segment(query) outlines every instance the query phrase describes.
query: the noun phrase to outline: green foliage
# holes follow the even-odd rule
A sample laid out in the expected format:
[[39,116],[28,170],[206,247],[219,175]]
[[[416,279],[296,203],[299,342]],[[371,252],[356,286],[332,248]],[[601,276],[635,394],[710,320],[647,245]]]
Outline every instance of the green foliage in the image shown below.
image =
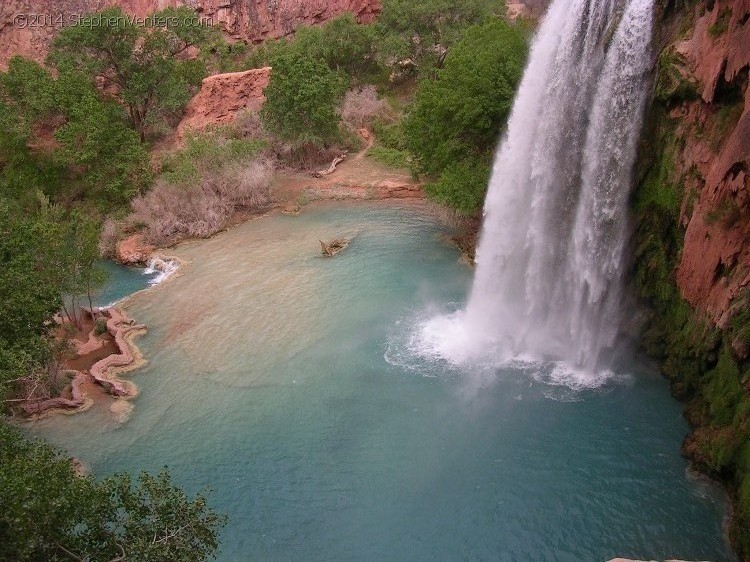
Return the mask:
[[374,146],[373,148],[369,149],[366,155],[371,158],[390,167],[397,168],[408,168],[411,162],[411,156],[407,151],[384,147],[382,146]]
[[61,288],[55,281],[56,273],[51,270],[50,260],[54,259],[54,253],[61,235],[61,225],[44,215],[34,218],[28,218],[11,202],[0,198],[0,338],[10,347],[46,333],[45,323],[60,308]]
[[75,71],[60,72],[56,79],[36,63],[16,57],[11,60],[7,72],[0,74],[0,126],[0,143],[6,156],[0,162],[0,181],[17,199],[29,194],[33,200],[37,191],[59,198],[79,198],[75,191],[83,187],[83,197],[102,202],[109,206],[124,203],[133,195],[143,190],[150,180],[147,150],[140,144],[137,134],[128,126],[123,108],[113,100],[102,99],[90,79]]
[[375,120],[372,126],[373,132],[377,140],[378,144],[386,148],[403,151],[407,149],[407,139],[401,122],[388,122],[381,120]]
[[677,177],[674,161],[678,145],[673,124],[662,102],[658,100],[652,109],[645,137],[650,141],[644,148],[641,160],[644,164],[633,198],[637,221],[635,236],[635,284],[639,293],[650,306],[653,314],[642,336],[642,345],[648,353],[662,360],[662,370],[671,381],[673,392],[688,403],[687,414],[695,429],[685,447],[691,458],[728,484],[736,504],[730,535],[741,556],[750,554],[750,484],[750,369],[746,361],[750,350],[750,314],[747,307],[747,296],[738,298],[730,311],[734,315],[730,327],[720,330],[701,318],[680,295],[674,275],[680,256],[684,234],[680,222],[680,205],[684,191],[683,178]]
[[266,128],[284,140],[299,146],[309,145],[321,146],[335,139],[338,133],[338,118],[335,111],[336,103],[343,93],[341,80],[332,72],[324,62],[292,53],[279,55],[273,61],[273,69],[269,85],[264,91],[266,101],[261,111],[261,117]]
[[732,8],[727,6],[721,9],[716,22],[708,28],[709,33],[713,38],[717,38],[725,33],[728,29],[732,13]]
[[706,383],[704,389],[704,394],[709,415],[712,425],[724,426],[733,423],[737,407],[742,400],[743,390],[740,381],[740,372],[737,364],[732,356],[731,349],[725,345],[719,355],[719,360],[715,368],[705,374]]
[[107,326],[106,319],[102,318],[98,318],[95,322],[94,327],[94,334],[98,336],[104,335],[107,331]]
[[470,215],[476,212],[482,204],[490,174],[490,166],[486,163],[469,160],[454,165],[443,170],[438,180],[425,186],[426,193],[435,200],[465,215]]
[[44,442],[26,440],[17,429],[0,421],[0,560],[28,561],[41,560],[91,560],[188,561],[201,561],[214,556],[218,546],[218,533],[226,519],[209,508],[204,495],[200,494],[191,499],[179,488],[174,486],[166,469],[154,476],[142,472],[135,486],[128,475],[116,475],[97,482],[91,476],[76,476],[70,459],[62,456]]
[[665,104],[677,103],[700,98],[697,84],[689,78],[684,59],[672,46],[662,51],[658,59],[655,94],[657,100]]
[[[503,21],[498,20],[468,29],[459,43],[450,51],[443,69],[439,71],[435,80],[424,80],[420,82],[413,105],[403,124],[408,148],[417,156],[421,170],[437,177],[445,171],[448,175],[435,183],[429,192],[439,200],[456,205],[465,212],[476,210],[481,202],[484,190],[476,187],[480,177],[486,177],[491,153],[509,115],[516,89],[521,77],[527,50],[527,42],[524,32]],[[465,197],[460,195],[461,185],[465,185],[467,190]],[[472,169],[479,161],[481,173]]]
[[171,8],[154,14],[151,21],[168,22],[164,27],[137,25],[133,18],[128,18],[118,6],[87,16],[100,25],[89,25],[86,21],[64,28],[54,39],[49,59],[62,72],[77,71],[90,78],[96,77],[114,90],[119,101],[126,105],[131,123],[143,142],[149,129],[161,120],[178,117],[187,102],[196,90],[205,74],[205,64],[200,59],[192,60],[179,57],[190,47],[209,43],[211,32],[205,25],[198,25],[194,12],[188,8]]
[[289,45],[292,52],[325,62],[331,70],[364,79],[369,76],[375,76],[378,72],[379,68],[375,55],[375,31],[373,26],[358,25],[352,14],[347,14],[334,19],[322,26],[304,27],[297,30],[294,41]]
[[411,59],[419,65],[424,76],[430,69],[442,66],[445,51],[461,39],[463,30],[469,26],[483,23],[494,16],[504,15],[504,3],[487,0],[469,0],[458,2],[447,0],[383,0],[383,9],[377,20],[378,48],[381,59],[387,63],[399,60]]
[[191,136],[187,140],[186,147],[169,155],[162,165],[162,177],[171,184],[178,185],[193,185],[200,181],[201,177],[200,172],[215,172],[225,166],[234,162],[246,161],[256,155],[266,146],[265,142],[251,139],[237,139],[227,138],[220,134],[209,134]]

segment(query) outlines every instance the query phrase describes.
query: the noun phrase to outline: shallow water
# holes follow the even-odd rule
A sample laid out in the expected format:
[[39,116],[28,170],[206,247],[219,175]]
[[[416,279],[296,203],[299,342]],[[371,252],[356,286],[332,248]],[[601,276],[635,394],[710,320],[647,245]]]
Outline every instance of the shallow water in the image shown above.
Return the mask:
[[[464,303],[473,272],[459,262],[458,251],[440,242],[441,228],[416,208],[377,203],[331,204],[308,206],[300,217],[277,215],[249,222],[212,239],[179,247],[175,253],[191,262],[177,278],[133,299],[128,312],[150,330],[138,343],[151,364],[132,377],[141,390],[130,420],[120,425],[103,404],[77,416],[52,418],[36,424],[34,429],[81,458],[96,472],[155,470],[168,464],[177,482],[193,492],[210,485],[212,505],[231,517],[222,537],[220,560],[604,560],[615,556],[731,560],[721,529],[726,503],[718,488],[688,474],[678,448],[687,430],[679,404],[670,398],[665,381],[634,359],[627,373],[605,380],[600,387],[574,390],[538,374],[527,364],[465,369],[451,367],[414,350],[414,335],[423,318],[459,308]],[[351,246],[333,260],[319,257],[319,241],[343,236],[352,238]]]

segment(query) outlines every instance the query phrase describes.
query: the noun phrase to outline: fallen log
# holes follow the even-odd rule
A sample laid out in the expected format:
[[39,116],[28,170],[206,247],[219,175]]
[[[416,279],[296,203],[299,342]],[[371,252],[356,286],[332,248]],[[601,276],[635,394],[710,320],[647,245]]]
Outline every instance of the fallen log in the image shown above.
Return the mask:
[[320,178],[332,174],[340,163],[343,162],[346,157],[346,153],[343,153],[335,158],[334,158],[332,162],[328,168],[324,170],[311,172],[312,177]]
[[350,242],[346,239],[335,239],[327,244],[321,240],[320,241],[322,254],[327,257],[332,257],[347,247]]

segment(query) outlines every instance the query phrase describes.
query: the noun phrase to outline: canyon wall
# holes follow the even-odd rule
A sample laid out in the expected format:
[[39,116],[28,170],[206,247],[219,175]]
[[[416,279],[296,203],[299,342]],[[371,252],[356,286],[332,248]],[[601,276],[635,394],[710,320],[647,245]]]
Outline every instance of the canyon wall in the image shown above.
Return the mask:
[[684,298],[721,327],[726,327],[732,316],[732,305],[750,285],[750,201],[747,196],[750,189],[750,97],[748,89],[748,69],[750,62],[750,0],[721,0],[715,2],[712,9],[698,10],[693,30],[689,37],[673,45],[678,71],[696,89],[699,96],[672,109],[672,116],[679,122],[677,134],[684,140],[684,146],[677,156],[678,170],[684,175],[686,193],[681,220],[686,226],[683,252],[677,271],[677,283]]
[[635,221],[633,284],[650,310],[641,338],[642,349],[661,361],[662,371],[670,381],[674,394],[686,402],[686,417],[693,428],[681,450],[694,466],[726,484],[732,504],[732,519],[727,532],[741,560],[750,560],[750,196],[750,79],[750,0],[661,0],[656,3],[658,22],[654,43],[658,46],[652,102],[649,108],[638,165],[638,180],[631,204]]
[[352,13],[360,23],[372,22],[381,10],[380,0],[151,0],[61,0],[53,2],[46,0],[0,0],[0,69],[5,69],[10,58],[16,54],[39,61],[44,60],[53,37],[61,27],[75,22],[79,16],[117,5],[126,13],[135,17],[142,18],[151,13],[168,7],[187,6],[196,10],[200,17],[220,27],[231,40],[254,42],[290,35],[300,26],[318,24],[345,13]]

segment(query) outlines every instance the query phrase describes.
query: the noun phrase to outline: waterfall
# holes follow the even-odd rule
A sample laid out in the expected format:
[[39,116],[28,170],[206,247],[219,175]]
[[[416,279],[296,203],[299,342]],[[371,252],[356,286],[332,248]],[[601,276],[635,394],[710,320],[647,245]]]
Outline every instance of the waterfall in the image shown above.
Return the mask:
[[614,343],[618,330],[624,270],[624,250],[628,236],[628,200],[651,67],[652,0],[554,0],[537,32],[507,128],[497,152],[484,209],[484,219],[477,254],[477,272],[466,309],[449,319],[432,320],[423,328],[423,336],[436,353],[456,362],[489,350],[510,357],[523,356],[564,361],[568,366],[591,372],[600,368],[600,354]]

